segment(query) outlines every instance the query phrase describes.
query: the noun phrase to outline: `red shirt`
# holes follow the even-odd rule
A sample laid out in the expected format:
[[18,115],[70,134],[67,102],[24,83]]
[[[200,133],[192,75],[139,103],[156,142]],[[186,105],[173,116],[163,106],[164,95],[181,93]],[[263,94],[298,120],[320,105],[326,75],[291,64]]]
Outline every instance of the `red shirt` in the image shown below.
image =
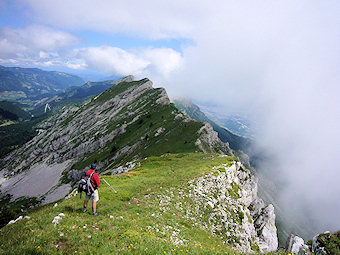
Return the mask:
[[[97,189],[100,185],[99,175],[96,173],[94,173],[91,178],[91,183],[94,189]],[[88,176],[89,176],[96,170],[91,169],[87,171],[86,174]]]

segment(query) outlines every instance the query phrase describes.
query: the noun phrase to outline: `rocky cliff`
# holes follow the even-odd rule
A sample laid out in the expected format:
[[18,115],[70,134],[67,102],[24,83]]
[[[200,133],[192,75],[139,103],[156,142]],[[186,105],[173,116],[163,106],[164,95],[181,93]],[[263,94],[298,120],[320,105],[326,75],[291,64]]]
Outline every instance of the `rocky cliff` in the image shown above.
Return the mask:
[[198,178],[189,181],[187,188],[174,191],[170,191],[159,198],[160,207],[163,211],[167,211],[170,205],[175,203],[175,207],[185,215],[184,218],[189,219],[196,225],[198,225],[202,228],[210,231],[215,235],[219,236],[225,243],[230,245],[242,252],[268,252],[276,250],[278,246],[277,232],[275,224],[275,219],[274,208],[271,204],[267,205],[257,195],[257,180],[238,160],[227,164],[223,164],[212,168],[210,172]]

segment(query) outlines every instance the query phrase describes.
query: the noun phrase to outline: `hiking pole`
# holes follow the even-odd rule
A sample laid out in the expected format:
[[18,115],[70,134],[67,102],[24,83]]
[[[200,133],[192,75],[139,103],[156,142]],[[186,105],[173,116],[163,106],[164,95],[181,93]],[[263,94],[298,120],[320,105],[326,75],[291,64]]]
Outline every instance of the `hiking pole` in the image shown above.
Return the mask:
[[110,188],[116,193],[118,192],[106,181],[103,177],[102,177],[101,177]]

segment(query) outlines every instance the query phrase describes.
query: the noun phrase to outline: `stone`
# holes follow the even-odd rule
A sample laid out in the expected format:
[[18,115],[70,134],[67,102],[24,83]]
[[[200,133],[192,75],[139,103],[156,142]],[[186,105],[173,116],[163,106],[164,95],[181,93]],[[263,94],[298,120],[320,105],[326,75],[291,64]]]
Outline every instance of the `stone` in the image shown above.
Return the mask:
[[264,252],[268,252],[276,250],[278,246],[277,230],[275,224],[275,217],[274,208],[272,204],[269,204],[268,206],[262,209],[260,214],[257,218],[254,223],[256,231],[257,231],[260,242],[259,243],[260,250]]
[[287,238],[286,245],[286,250],[292,254],[309,254],[309,250],[308,246],[304,243],[304,240],[300,237],[292,234]]
[[[220,237],[229,243],[229,239],[238,241],[232,245],[241,252],[249,253],[254,245],[258,246],[261,252],[268,252],[276,250],[278,246],[277,230],[275,224],[275,217],[274,208],[271,204],[267,206],[257,195],[257,179],[253,177],[249,171],[235,164],[229,165],[221,165],[212,169],[211,173],[201,177],[194,181],[189,182],[191,189],[188,196],[194,199],[195,203],[195,210],[189,213],[200,219],[201,215],[207,214],[208,220],[201,221],[200,224],[204,229],[208,228],[214,233],[225,233]],[[237,187],[238,193],[235,195],[235,187]],[[223,168],[225,171],[218,170]]]

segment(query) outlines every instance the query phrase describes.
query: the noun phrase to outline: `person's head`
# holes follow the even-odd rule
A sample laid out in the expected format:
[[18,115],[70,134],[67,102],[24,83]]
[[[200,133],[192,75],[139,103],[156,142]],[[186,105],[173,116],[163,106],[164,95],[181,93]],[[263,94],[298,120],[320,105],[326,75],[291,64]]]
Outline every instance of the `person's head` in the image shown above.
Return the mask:
[[96,168],[96,164],[94,163],[91,164],[91,169],[95,170]]

